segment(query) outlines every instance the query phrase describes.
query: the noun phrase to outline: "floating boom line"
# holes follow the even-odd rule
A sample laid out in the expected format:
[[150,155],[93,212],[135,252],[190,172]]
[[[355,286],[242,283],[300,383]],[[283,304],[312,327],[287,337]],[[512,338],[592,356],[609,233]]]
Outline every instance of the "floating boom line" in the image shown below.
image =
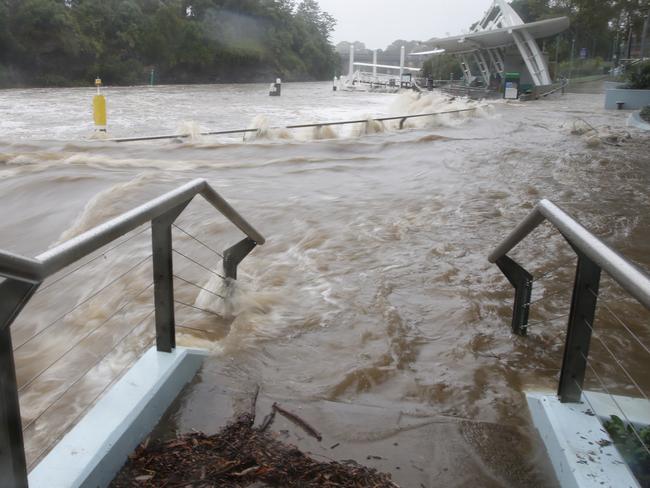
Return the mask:
[[[447,111],[418,114],[369,118],[343,121],[323,122],[289,125],[282,127],[270,127],[264,130],[298,129],[315,127],[345,125],[350,124],[367,123],[371,121],[386,122],[384,121],[401,120],[400,128],[403,128],[403,121],[412,118],[417,118],[473,111],[477,110],[480,107],[472,107],[470,108]],[[184,134],[172,134],[121,138],[105,139],[99,140],[103,142],[115,142],[119,143],[169,139],[179,139],[191,137],[190,133]],[[252,133],[256,133],[263,129],[257,128],[248,128],[246,129],[237,129],[202,132],[198,135],[204,136],[217,135],[226,135]]]

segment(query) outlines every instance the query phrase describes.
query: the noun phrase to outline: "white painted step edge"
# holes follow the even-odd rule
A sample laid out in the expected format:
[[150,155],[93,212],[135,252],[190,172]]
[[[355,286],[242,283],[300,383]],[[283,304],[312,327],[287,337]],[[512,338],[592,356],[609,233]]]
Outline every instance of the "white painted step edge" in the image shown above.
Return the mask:
[[537,392],[528,392],[526,396],[533,422],[541,436],[561,487],[568,488],[639,488],[639,484],[615,447],[597,415],[591,411],[587,403],[561,403],[556,396]]
[[128,456],[151,431],[185,384],[194,377],[208,352],[178,347],[171,353],[159,352],[152,346],[125,374],[29,474],[28,479],[30,488],[72,488],[83,487],[102,488],[107,486],[126,461]]

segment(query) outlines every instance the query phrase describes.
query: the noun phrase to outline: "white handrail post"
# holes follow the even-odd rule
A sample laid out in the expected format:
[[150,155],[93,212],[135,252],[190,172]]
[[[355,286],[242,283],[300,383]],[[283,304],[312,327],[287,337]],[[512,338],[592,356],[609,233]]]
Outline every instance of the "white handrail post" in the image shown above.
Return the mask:
[[373,50],[373,78],[376,79],[377,77],[377,49]]
[[354,70],[354,51],[355,49],[353,44],[350,45],[349,54],[349,65],[348,76],[349,80],[347,81],[351,81],[353,76]]

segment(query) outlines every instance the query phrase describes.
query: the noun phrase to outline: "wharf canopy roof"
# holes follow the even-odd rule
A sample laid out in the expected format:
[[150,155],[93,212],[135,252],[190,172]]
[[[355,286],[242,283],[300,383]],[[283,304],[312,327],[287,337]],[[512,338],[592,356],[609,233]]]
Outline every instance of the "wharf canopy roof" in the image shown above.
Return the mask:
[[515,43],[513,36],[513,32],[522,31],[527,31],[534,39],[549,37],[559,33],[565,30],[569,27],[569,19],[566,17],[560,17],[540,21],[494,29],[481,31],[440,39],[431,40],[430,42],[437,50],[424,53],[410,53],[413,55],[434,53],[438,50],[443,50],[447,53],[459,54],[472,52],[478,49],[490,49],[507,46]]

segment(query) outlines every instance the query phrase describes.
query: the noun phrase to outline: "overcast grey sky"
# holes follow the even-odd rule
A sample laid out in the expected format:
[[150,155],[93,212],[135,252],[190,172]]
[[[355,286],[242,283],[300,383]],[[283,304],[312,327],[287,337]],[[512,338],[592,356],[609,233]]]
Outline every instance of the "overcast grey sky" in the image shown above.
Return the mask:
[[443,37],[448,33],[452,35],[463,33],[471,24],[480,19],[493,0],[318,0],[322,10],[327,11],[337,19],[337,26],[332,38],[335,44],[341,41],[363,41],[369,49],[384,48],[396,39],[415,40],[427,40],[433,37]]

